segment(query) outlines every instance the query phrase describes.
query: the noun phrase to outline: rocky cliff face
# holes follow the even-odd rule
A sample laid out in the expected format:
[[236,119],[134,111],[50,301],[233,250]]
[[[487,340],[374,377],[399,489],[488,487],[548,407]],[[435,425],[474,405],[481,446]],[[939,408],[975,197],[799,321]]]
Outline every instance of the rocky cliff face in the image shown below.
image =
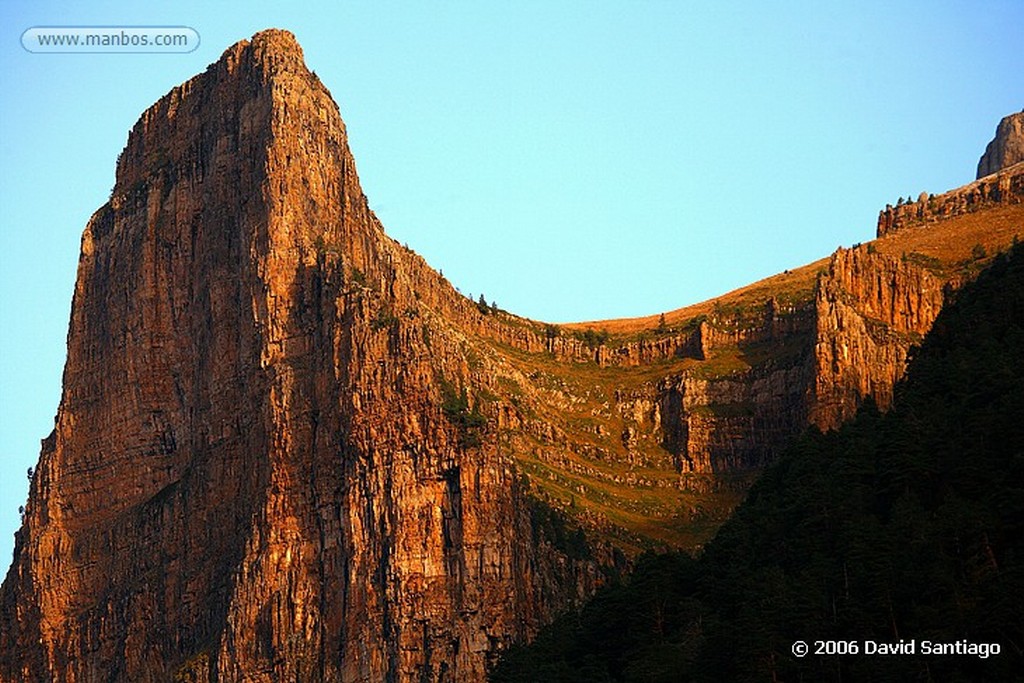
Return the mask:
[[910,347],[920,343],[943,306],[947,292],[954,285],[924,266],[902,257],[881,254],[864,245],[853,249],[840,249],[831,258],[827,274],[819,279],[815,298],[817,329],[815,349],[814,402],[809,419],[823,429],[833,429],[854,415],[865,397],[871,396],[883,411],[891,405],[894,385],[902,377]]
[[1024,161],[1024,111],[1004,117],[1000,122],[994,138],[988,145],[978,164],[977,177],[979,179],[997,172],[1005,168]]
[[879,213],[876,236],[881,237],[895,233],[906,227],[936,222],[1001,205],[1017,205],[1024,202],[1024,161],[996,171],[992,174],[955,190],[936,196],[922,193],[916,201],[904,203],[894,206],[888,205]]
[[[338,109],[288,32],[266,31],[232,47],[204,73],[170,92],[140,118],[119,160],[115,190],[85,228],[69,333],[64,389],[54,431],[44,442],[11,570],[0,591],[0,681],[479,681],[495,654],[587,596],[633,552],[653,545],[696,546],[725,519],[749,478],[809,422],[833,428],[868,394],[886,406],[911,344],[930,327],[951,278],[916,260],[859,249],[839,251],[821,274],[807,268],[787,286],[718,301],[701,313],[617,334],[537,323],[466,300],[416,254],[387,238],[362,193]],[[984,197],[1019,197],[1024,164],[985,181]]]
[[176,88],[142,116],[119,160],[116,188],[85,229],[69,335],[63,395],[54,431],[44,444],[11,571],[4,585],[0,643],[0,679],[7,681],[323,680],[482,680],[487,657],[588,593],[597,579],[595,563],[557,550],[536,524],[510,457],[475,419],[477,406],[459,403],[460,391],[473,383],[458,330],[442,317],[461,318],[459,297],[423,264],[384,235],[361,192],[337,106],[309,71],[291,34],[271,30],[233,47],[203,74]]

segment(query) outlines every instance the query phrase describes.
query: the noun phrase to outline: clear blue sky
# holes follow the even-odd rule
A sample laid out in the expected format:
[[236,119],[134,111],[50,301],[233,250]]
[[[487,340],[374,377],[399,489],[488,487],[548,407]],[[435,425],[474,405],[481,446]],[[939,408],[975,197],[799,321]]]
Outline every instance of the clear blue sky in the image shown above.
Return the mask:
[[[973,179],[976,162],[1002,116],[1024,108],[1024,2],[681,2],[305,3],[262,2],[84,3],[8,0],[0,8],[0,396],[0,568],[10,563],[18,507],[27,495],[26,469],[33,465],[56,412],[80,235],[88,217],[109,195],[117,155],[138,115],[168,89],[207,67],[232,43],[270,26],[291,29],[342,109],[365,191],[391,235],[415,249],[467,294],[484,294],[509,311],[552,322],[652,314],[708,298],[872,236],[878,209],[901,196],[950,189]],[[190,55],[49,55],[24,52],[19,37],[29,26],[186,25],[198,31],[203,44]]]

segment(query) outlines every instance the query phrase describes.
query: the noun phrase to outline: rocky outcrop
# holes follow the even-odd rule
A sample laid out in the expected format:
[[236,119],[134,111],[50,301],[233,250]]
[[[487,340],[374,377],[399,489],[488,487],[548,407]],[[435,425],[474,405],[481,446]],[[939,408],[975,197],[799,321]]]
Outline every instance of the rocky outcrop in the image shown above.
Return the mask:
[[827,274],[819,279],[816,293],[817,331],[815,347],[814,400],[809,419],[823,429],[833,429],[854,415],[864,398],[870,396],[883,411],[891,405],[894,385],[902,377],[910,347],[920,343],[943,306],[947,293],[955,284],[908,259],[873,252],[866,245],[851,249],[840,249],[832,256]]
[[1024,111],[1004,117],[1000,122],[997,128],[995,137],[987,146],[985,152],[979,160],[976,178],[980,179],[1013,165],[1024,161]]
[[895,233],[907,227],[932,223],[999,205],[1010,205],[1024,203],[1024,162],[1008,167],[962,187],[940,195],[921,194],[916,201],[900,203],[896,206],[888,205],[879,214],[876,233],[879,238]]
[[789,440],[807,424],[807,389],[811,374],[811,365],[798,358],[796,362],[752,368],[721,378],[712,379],[689,375],[666,379],[659,386],[659,407],[664,436],[664,446],[676,456],[680,472],[720,473],[761,467],[773,460]]
[[657,383],[657,390],[662,446],[674,455],[680,472],[720,473],[758,468],[771,461],[791,437],[806,425],[809,402],[808,386],[811,381],[814,323],[813,310],[806,306],[782,306],[773,298],[745,312],[714,312],[700,322],[701,359],[713,362],[728,357],[739,363],[722,371],[709,370],[708,363],[666,378]]

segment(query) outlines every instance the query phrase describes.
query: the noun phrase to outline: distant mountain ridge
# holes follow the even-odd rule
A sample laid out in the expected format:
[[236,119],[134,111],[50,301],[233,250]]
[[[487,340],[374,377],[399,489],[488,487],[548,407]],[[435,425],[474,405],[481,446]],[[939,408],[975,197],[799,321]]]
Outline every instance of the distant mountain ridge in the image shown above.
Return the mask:
[[337,105],[305,63],[294,35],[269,29],[231,47],[203,73],[175,88],[141,116],[118,160],[115,189],[84,230],[71,318],[63,392],[54,432],[44,440],[12,566],[0,592],[0,681],[320,680],[480,681],[501,652],[584,600],[646,548],[697,548],[727,519],[755,474],[811,423],[830,429],[852,416],[866,396],[886,408],[912,347],[926,334],[952,291],[969,281],[1023,229],[1021,204],[985,196],[973,208],[903,229],[727,295],[651,319],[557,326],[529,320],[463,296],[413,252],[387,237],[363,194]]

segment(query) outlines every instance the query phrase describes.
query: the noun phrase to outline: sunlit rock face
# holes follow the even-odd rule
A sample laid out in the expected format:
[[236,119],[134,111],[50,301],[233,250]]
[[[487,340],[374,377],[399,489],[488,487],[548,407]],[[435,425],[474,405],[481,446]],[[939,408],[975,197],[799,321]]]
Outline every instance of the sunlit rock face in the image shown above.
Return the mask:
[[[865,246],[836,252],[826,267],[761,287],[755,297],[725,295],[696,313],[616,330],[533,322],[461,294],[416,254],[387,237],[362,192],[337,106],[288,32],[270,29],[231,47],[206,71],[171,91],[141,116],[119,158],[115,188],[83,232],[61,400],[54,430],[43,442],[11,568],[0,592],[0,681],[126,681],[484,681],[488,664],[513,642],[528,639],[558,613],[579,604],[642,548],[696,547],[725,517],[743,492],[727,485],[771,461],[809,423],[831,429],[850,416],[866,395],[887,407],[911,346],[927,331],[959,276]],[[925,222],[1020,200],[1024,163],[937,199]],[[885,232],[898,241],[916,215],[890,210]]]
[[473,385],[456,322],[475,311],[419,259],[384,235],[360,188],[338,109],[286,31],[266,31],[229,48],[207,71],[170,92],[141,117],[119,159],[116,187],[84,231],[70,330],[63,394],[54,432],[45,440],[12,570],[3,587],[0,676],[5,681],[38,681],[295,680],[483,680],[488,657],[589,593],[598,579],[593,562],[568,558],[534,533],[513,462],[484,427],[471,441],[441,408],[443,388]]
[[827,272],[819,280],[816,294],[815,397],[810,420],[822,429],[833,429],[854,415],[865,396],[871,396],[880,408],[886,409],[892,404],[894,384],[903,376],[910,348],[921,342],[944,304],[951,283],[922,266],[900,257],[876,253],[861,245],[853,249],[841,249],[832,256]]
[[1024,111],[1004,117],[1000,122],[994,138],[988,145],[978,164],[977,176],[978,180],[1013,165],[1024,161]]

